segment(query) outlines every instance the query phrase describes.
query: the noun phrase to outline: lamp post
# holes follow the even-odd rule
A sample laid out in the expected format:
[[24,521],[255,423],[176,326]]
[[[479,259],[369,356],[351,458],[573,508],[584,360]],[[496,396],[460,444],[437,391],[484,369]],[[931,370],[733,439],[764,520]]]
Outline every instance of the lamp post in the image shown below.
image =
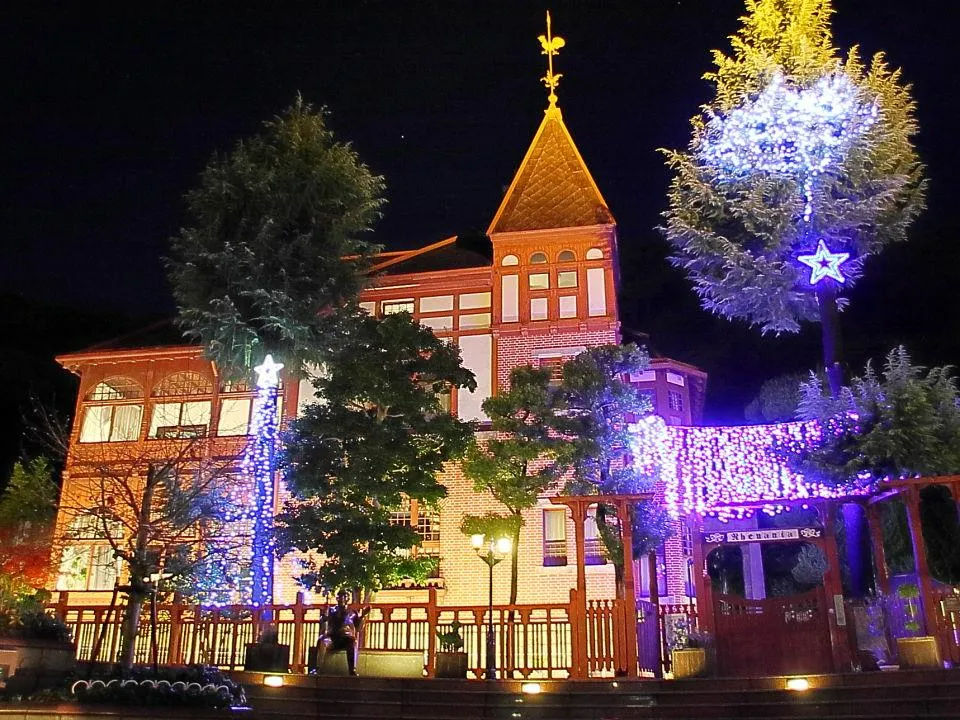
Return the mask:
[[493,567],[498,564],[511,552],[512,543],[509,537],[493,538],[481,533],[471,535],[471,543],[477,554],[488,566],[489,572],[489,601],[488,605],[489,619],[486,642],[486,669],[485,680],[496,680],[496,639],[494,626],[493,605]]

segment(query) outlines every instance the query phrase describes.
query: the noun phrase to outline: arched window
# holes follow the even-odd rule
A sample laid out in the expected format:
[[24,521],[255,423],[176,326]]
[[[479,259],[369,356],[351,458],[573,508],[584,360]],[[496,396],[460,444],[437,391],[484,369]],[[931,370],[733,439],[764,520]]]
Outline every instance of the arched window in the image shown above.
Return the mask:
[[128,377],[119,376],[108,378],[97,384],[87,395],[85,400],[94,402],[103,401],[114,401],[138,399],[143,398],[143,390],[139,383]]
[[122,539],[122,524],[115,518],[105,513],[94,511],[77,515],[70,523],[67,529],[67,540],[62,554],[56,586],[58,590],[108,590],[113,588],[120,571],[120,560],[116,556],[110,541]]
[[587,260],[603,259],[604,255],[602,250],[598,248],[592,248],[587,251],[585,256]]
[[213,390],[213,384],[211,380],[198,373],[192,372],[178,372],[169,375],[162,379],[155,387],[153,391],[153,397],[190,396],[212,394]]
[[[199,373],[189,372],[178,372],[167,376],[156,385],[153,391],[153,397],[171,399],[154,403],[148,437],[166,439],[181,438],[195,438],[207,435],[211,419],[211,410],[213,387],[212,381]],[[191,398],[186,401],[179,398]]]
[[571,262],[576,260],[576,256],[574,252],[570,250],[564,250],[559,253],[558,258],[558,262]]
[[105,379],[96,385],[85,397],[80,435],[80,443],[130,441],[139,439],[143,407],[142,403],[143,389],[137,382],[128,377],[118,376]]
[[511,254],[504,256],[501,262],[501,266],[515,266],[519,264],[519,259],[516,255]]
[[530,264],[544,264],[548,262],[547,254],[543,252],[536,252],[531,255],[530,260]]

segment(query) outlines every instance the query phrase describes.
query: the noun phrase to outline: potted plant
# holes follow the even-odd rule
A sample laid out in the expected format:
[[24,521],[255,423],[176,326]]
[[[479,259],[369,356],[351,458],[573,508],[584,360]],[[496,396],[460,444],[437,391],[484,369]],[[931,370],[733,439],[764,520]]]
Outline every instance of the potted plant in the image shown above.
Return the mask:
[[[901,637],[896,639],[899,664],[901,668],[942,668],[943,666],[935,636],[928,636]],[[898,597],[906,602],[906,621],[903,627],[912,632],[920,632],[921,626],[917,604],[920,595],[919,588],[916,583],[903,583],[897,590]]]
[[461,624],[457,619],[445,628],[438,628],[436,632],[438,641],[439,649],[435,654],[435,678],[466,678],[467,668],[467,653],[462,651],[464,641],[460,633]]
[[687,630],[684,634],[683,645],[672,650],[672,666],[674,679],[701,677],[706,674],[708,666],[708,652],[712,646],[712,638],[709,633],[696,630]]

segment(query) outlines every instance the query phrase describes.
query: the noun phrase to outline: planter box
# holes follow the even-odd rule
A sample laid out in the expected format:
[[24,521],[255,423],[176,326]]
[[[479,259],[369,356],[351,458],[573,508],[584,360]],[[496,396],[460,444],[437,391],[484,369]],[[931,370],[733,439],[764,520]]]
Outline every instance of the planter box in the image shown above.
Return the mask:
[[701,677],[706,674],[707,666],[707,657],[706,650],[702,648],[687,648],[685,649],[676,649],[672,651],[672,666],[674,679]]
[[435,656],[435,677],[440,678],[454,678],[461,679],[466,678],[467,670],[467,654],[464,652],[437,652]]
[[58,683],[76,668],[76,649],[74,645],[51,640],[33,640],[14,638],[2,638],[0,642],[0,667],[2,676],[0,687],[5,687],[8,691],[19,694],[28,693]]
[[252,643],[246,645],[244,669],[250,671],[257,671],[279,673],[286,673],[289,669],[290,650],[289,645],[268,643]]
[[935,637],[929,636],[907,638],[897,638],[897,646],[899,662],[899,666],[904,669],[911,668],[934,668],[943,669],[943,664]]

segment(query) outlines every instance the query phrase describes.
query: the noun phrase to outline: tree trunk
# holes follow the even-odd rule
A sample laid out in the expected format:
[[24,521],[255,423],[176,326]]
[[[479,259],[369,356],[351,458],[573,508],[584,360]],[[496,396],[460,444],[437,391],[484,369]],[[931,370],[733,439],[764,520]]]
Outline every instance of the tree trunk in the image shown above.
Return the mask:
[[834,397],[838,397],[843,386],[842,353],[842,346],[836,288],[825,287],[817,291],[821,325],[824,366],[831,392]]
[[509,604],[514,606],[517,602],[518,588],[518,563],[519,551],[520,531],[521,529],[518,523],[512,539],[511,564],[511,578]]
[[138,633],[141,613],[145,595],[139,592],[131,590],[128,595],[127,602],[124,613],[121,635],[121,642],[118,663],[125,672],[131,670],[134,662],[136,641]]

